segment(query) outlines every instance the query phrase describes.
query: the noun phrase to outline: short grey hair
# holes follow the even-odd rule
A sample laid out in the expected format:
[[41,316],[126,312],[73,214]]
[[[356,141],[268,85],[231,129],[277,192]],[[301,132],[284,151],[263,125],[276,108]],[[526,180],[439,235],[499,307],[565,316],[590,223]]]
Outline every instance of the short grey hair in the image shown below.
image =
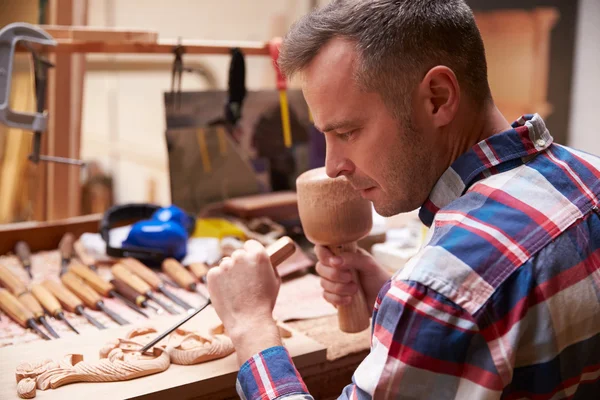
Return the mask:
[[324,45],[334,38],[347,39],[355,43],[358,56],[355,80],[364,90],[378,92],[386,104],[396,116],[407,115],[410,92],[432,67],[443,64],[453,70],[461,87],[478,106],[491,97],[487,76],[487,67],[483,42],[471,9],[463,0],[334,0],[322,8],[314,10],[297,21],[284,38],[278,61],[282,73],[289,78],[306,68]]

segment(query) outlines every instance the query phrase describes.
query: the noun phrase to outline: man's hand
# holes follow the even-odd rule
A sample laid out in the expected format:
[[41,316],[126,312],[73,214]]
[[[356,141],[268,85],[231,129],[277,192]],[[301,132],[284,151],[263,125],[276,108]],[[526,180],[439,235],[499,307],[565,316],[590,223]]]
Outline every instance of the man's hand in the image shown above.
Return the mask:
[[244,244],[244,248],[234,251],[232,255],[223,259],[218,267],[210,269],[207,276],[207,285],[213,305],[236,349],[240,365],[254,354],[269,347],[281,345],[281,341],[278,329],[274,322],[272,314],[280,285],[280,279],[272,266],[265,248],[258,241],[250,240]]
[[353,295],[357,293],[358,289],[358,284],[352,281],[351,268],[357,271],[361,287],[362,287],[369,307],[374,305],[378,292],[386,281],[390,278],[392,274],[379,265],[368,252],[360,249],[356,253],[348,252],[344,252],[339,256],[335,256],[330,250],[323,246],[318,245],[314,248],[318,259],[316,270],[321,277],[321,285],[324,290],[323,298],[335,306],[345,305],[349,304]]

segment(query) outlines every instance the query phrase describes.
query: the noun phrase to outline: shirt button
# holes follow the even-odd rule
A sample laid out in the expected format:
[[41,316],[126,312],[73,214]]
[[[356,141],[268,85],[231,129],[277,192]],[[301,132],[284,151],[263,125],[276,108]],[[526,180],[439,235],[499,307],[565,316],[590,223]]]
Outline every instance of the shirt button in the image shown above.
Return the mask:
[[536,145],[539,147],[544,147],[546,143],[546,141],[542,139],[538,139],[537,141],[536,139]]

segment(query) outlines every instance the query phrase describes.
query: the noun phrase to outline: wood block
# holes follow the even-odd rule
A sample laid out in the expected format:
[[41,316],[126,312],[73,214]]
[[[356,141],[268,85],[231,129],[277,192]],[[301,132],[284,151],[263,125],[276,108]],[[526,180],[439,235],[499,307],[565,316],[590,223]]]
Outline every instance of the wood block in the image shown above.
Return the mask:
[[248,218],[267,217],[276,221],[290,219],[299,219],[298,213],[297,198],[296,192],[290,191],[277,192],[247,196],[235,198],[224,201],[223,206],[224,211],[242,218]]

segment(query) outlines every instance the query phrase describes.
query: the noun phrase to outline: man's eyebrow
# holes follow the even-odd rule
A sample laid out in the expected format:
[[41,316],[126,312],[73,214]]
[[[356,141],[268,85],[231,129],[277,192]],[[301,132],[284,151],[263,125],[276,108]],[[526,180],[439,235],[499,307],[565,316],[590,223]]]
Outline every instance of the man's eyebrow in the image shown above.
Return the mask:
[[338,121],[330,123],[321,128],[317,126],[315,127],[321,132],[328,132],[345,128],[351,127],[355,127],[359,124],[359,120],[344,120],[342,121]]

